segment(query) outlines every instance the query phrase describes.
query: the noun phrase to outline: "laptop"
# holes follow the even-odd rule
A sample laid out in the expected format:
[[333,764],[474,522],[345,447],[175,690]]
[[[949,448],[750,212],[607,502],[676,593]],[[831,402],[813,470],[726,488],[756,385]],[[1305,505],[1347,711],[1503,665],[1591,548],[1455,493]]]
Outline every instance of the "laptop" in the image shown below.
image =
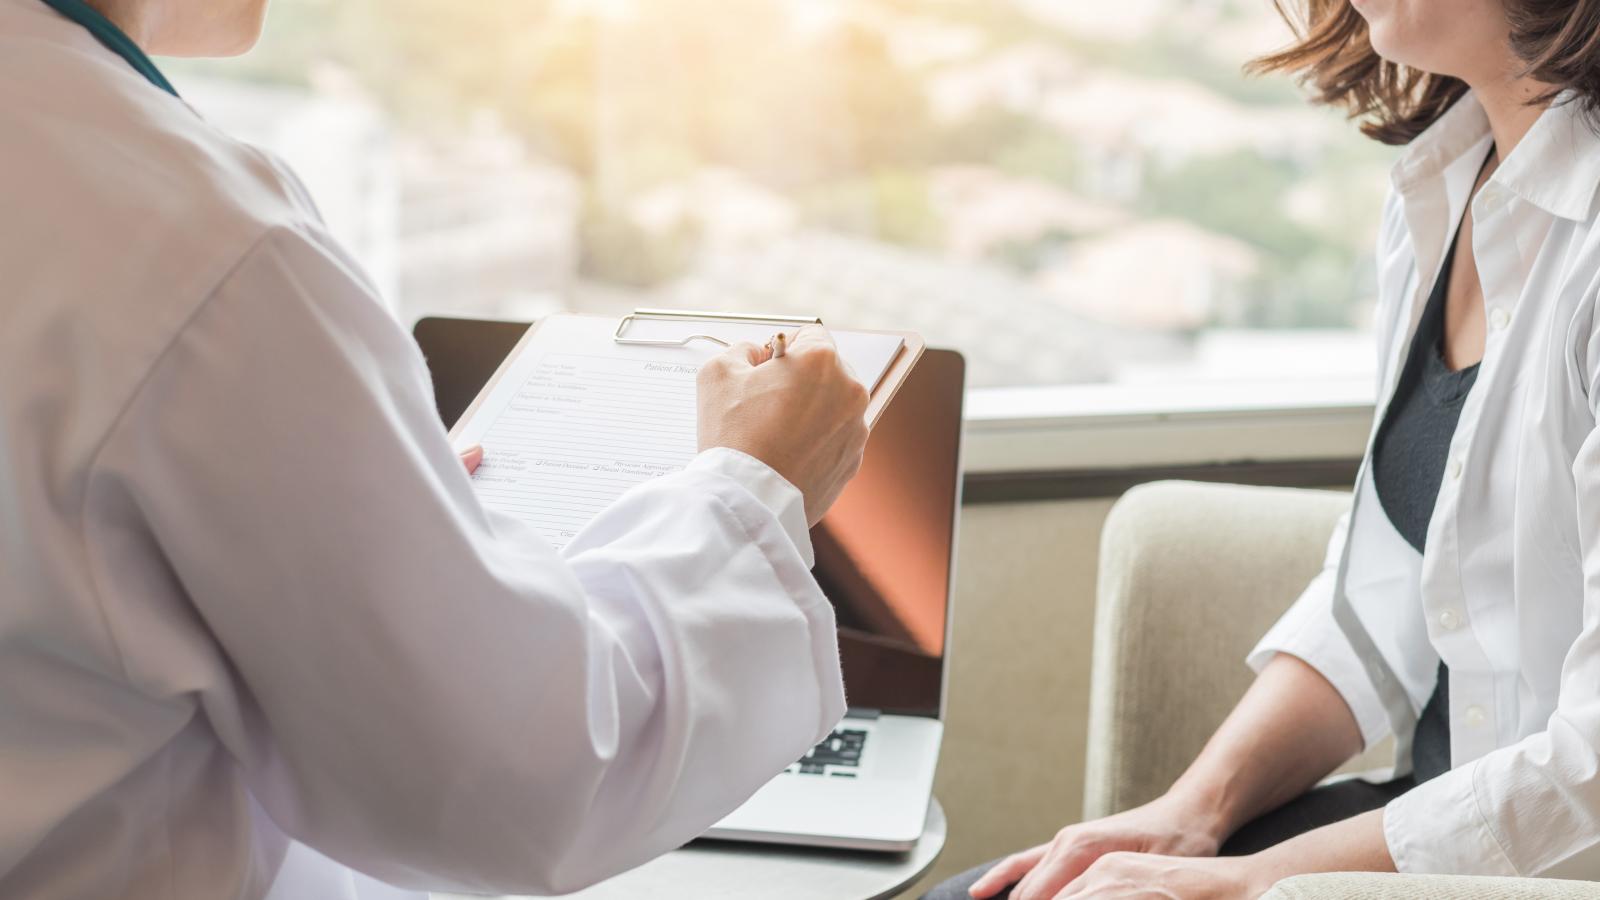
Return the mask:
[[[926,822],[943,732],[955,549],[961,494],[961,452],[965,362],[958,352],[929,348],[874,427],[860,472],[812,534],[818,583],[835,606],[849,712],[833,733],[706,833],[708,838],[866,850],[903,851],[915,847]],[[519,339],[526,325],[478,320],[430,318],[419,322],[414,332],[432,371],[440,414],[447,426],[454,423]]]

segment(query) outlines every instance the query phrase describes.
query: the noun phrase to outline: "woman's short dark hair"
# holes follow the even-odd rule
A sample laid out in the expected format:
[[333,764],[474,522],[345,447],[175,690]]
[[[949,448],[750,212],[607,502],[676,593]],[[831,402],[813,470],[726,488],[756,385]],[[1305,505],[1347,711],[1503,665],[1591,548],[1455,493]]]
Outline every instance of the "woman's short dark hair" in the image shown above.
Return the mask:
[[[1252,62],[1251,71],[1296,73],[1311,90],[1315,101],[1345,109],[1367,136],[1388,144],[1407,144],[1441,116],[1468,88],[1458,79],[1419,71],[1383,60],[1371,46],[1366,20],[1348,0],[1300,0],[1292,12],[1282,0],[1273,0],[1297,35],[1294,45]],[[1600,0],[1505,0],[1512,50],[1525,64],[1524,74],[1550,88],[1533,102],[1548,103],[1565,90],[1573,91],[1573,101],[1593,118],[1600,106]]]

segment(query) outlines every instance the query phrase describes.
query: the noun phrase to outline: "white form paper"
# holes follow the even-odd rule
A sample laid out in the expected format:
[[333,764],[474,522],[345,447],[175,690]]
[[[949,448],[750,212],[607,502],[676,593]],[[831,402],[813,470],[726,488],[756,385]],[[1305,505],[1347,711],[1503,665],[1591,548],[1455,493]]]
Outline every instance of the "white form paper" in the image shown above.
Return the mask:
[[[697,452],[696,376],[702,363],[723,350],[712,342],[697,341],[686,347],[639,347],[614,343],[614,319],[578,316],[551,316],[530,338],[455,438],[460,446],[483,444],[486,457],[474,477],[475,489],[484,505],[532,524],[557,550],[563,547],[593,518],[635,484],[685,468]],[[834,335],[840,354],[857,378],[871,389],[881,380],[904,343],[898,336],[840,331]],[[764,343],[776,330],[773,326],[741,323],[641,321],[627,333],[632,337],[656,338],[708,332],[726,340]]]

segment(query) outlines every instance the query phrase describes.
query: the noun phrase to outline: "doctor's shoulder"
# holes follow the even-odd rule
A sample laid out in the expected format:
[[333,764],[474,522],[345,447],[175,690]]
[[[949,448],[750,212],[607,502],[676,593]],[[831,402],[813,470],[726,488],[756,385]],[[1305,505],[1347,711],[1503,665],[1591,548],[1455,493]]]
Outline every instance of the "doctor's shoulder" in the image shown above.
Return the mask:
[[[306,285],[295,264],[322,274],[315,299],[361,325],[360,334],[381,340],[386,357],[401,343],[381,319],[372,286],[327,233],[304,188],[278,159],[224,133],[176,97],[156,90],[113,56],[107,62],[51,41],[26,40],[0,30],[0,172],[0,272],[6,273],[9,288],[0,299],[0,374],[0,397],[15,391],[48,389],[52,407],[71,410],[86,453],[165,356],[200,319],[203,312],[252,265],[267,276],[248,280],[248,305],[269,307],[277,317],[292,315],[284,296]],[[261,257],[273,252],[288,261],[269,272]],[[0,3],[0,26],[15,11]],[[302,317],[325,320],[316,309]],[[397,360],[410,368],[409,352]],[[259,332],[239,337],[259,341]]]
[[[19,217],[12,224],[28,221],[30,210],[49,211],[43,218],[58,220],[68,243],[91,247],[99,268],[117,276],[119,290],[172,308],[179,317],[224,279],[257,244],[274,232],[295,232],[328,249],[337,251],[307,190],[287,164],[273,154],[229,134],[184,99],[155,89],[139,74],[109,54],[86,59],[66,48],[43,42],[27,60],[0,60],[0,77],[15,66],[31,90],[0,93],[0,117],[18,124],[0,146],[7,165],[0,177]],[[35,260],[64,259],[43,245]]]

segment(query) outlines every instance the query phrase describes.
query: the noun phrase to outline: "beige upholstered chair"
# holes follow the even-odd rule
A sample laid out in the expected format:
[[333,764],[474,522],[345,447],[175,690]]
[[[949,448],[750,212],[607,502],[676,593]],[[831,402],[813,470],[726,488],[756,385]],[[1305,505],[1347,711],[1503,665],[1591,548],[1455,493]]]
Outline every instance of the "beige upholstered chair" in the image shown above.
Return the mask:
[[[1102,544],[1087,766],[1085,817],[1100,817],[1153,799],[1177,777],[1248,686],[1252,677],[1242,658],[1320,568],[1331,529],[1348,504],[1348,496],[1330,492],[1164,482],[1135,488],[1118,503],[1107,522]],[[1278,884],[1268,900],[1556,900],[1600,897],[1600,884],[1544,880],[1339,874],[1297,877]]]

